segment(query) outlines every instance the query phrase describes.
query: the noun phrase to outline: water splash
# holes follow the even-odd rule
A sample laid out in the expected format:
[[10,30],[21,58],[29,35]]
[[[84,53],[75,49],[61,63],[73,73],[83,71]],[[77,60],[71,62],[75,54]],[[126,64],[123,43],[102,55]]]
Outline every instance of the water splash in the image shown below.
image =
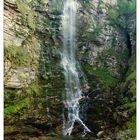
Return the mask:
[[76,121],[83,126],[85,134],[87,132],[91,132],[88,128],[79,117],[79,112],[80,108],[79,101],[82,97],[81,87],[80,84],[80,80],[78,70],[79,65],[78,64],[76,61],[76,57],[75,55],[76,49],[75,51],[76,46],[75,41],[76,43],[76,20],[77,8],[78,4],[77,4],[76,0],[65,0],[64,5],[63,13],[62,18],[62,27],[63,41],[63,45],[61,57],[62,60],[61,61],[62,66],[64,69],[65,82],[66,96],[64,102],[65,108],[67,108],[68,112],[68,114],[67,119],[64,119],[63,128],[63,134],[66,135],[71,135],[74,125],[75,121]]

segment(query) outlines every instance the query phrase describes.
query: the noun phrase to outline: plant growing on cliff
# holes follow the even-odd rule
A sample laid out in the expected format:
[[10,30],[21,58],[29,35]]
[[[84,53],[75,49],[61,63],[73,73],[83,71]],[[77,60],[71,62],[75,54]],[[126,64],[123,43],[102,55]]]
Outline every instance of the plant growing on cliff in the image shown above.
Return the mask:
[[23,17],[23,21],[32,29],[35,29],[36,22],[34,18],[36,16],[36,12],[28,6],[30,4],[22,0],[16,0],[16,2],[18,9],[21,13]]
[[[132,44],[130,38],[130,29],[129,29],[131,22],[132,19],[135,19],[136,5],[136,1],[134,0],[117,0],[117,5],[113,6],[109,6],[108,12],[108,16],[109,24],[116,29],[122,34],[123,34],[126,41],[126,44],[129,52],[129,56],[131,56],[132,52]],[[135,36],[135,32],[133,32],[133,36]]]
[[118,0],[117,3],[117,7],[116,5],[114,6],[110,6],[108,10],[108,18],[110,22],[110,25],[117,28],[121,30],[123,29],[124,30],[129,27],[126,26],[128,26],[130,18],[135,14],[136,8],[136,1],[134,0]]
[[10,60],[11,61],[13,65],[19,65],[20,66],[26,64],[26,63],[28,59],[26,56],[26,52],[25,49],[19,46],[20,47],[16,46],[7,46],[9,47],[5,47],[4,52],[5,60]]

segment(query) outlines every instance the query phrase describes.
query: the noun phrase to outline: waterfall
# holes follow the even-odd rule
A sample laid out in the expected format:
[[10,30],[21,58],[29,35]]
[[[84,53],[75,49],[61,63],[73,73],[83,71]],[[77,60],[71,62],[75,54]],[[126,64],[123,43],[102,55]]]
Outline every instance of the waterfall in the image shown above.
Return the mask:
[[83,126],[84,130],[85,133],[90,131],[80,118],[79,113],[80,108],[79,101],[82,97],[82,93],[80,84],[80,80],[78,70],[78,63],[76,62],[76,58],[75,54],[76,50],[76,22],[77,8],[78,4],[77,4],[76,0],[65,0],[64,3],[63,13],[62,18],[62,22],[61,20],[62,26],[63,44],[61,58],[61,63],[64,70],[65,82],[66,95],[64,101],[65,108],[67,109],[68,113],[67,117],[64,118],[63,129],[63,134],[66,135],[71,135],[74,125],[75,122],[77,122]]

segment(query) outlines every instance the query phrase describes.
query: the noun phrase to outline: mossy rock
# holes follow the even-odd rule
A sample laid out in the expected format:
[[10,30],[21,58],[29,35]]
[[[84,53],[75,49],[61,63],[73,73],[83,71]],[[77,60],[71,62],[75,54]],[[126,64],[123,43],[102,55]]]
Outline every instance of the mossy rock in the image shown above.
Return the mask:
[[[5,119],[16,117],[16,115],[17,115],[19,119],[23,116],[21,115],[25,115],[32,112],[37,112],[38,109],[38,114],[35,115],[38,115],[39,113],[44,114],[45,112],[45,105],[47,105],[43,103],[47,100],[45,100],[45,96],[46,96],[41,88],[40,84],[36,82],[32,83],[27,89],[23,89],[19,92],[18,90],[8,89],[5,92],[5,106],[4,111]],[[11,102],[11,98],[12,96],[12,100]],[[35,103],[39,102],[38,103],[38,104]]]
[[28,60],[28,56],[26,55],[27,53],[25,49],[26,48],[24,48],[21,46],[14,46],[12,45],[4,48],[4,52],[5,60],[7,59],[11,61],[12,61],[13,64],[20,66],[26,65],[26,64]]
[[4,114],[5,118],[9,118],[15,114],[20,114],[24,113],[22,111],[25,109],[23,108],[28,108],[29,103],[29,99],[28,98],[24,98],[26,99],[23,99],[17,103],[13,104],[15,105],[10,105],[5,108],[4,109]]
[[32,9],[31,8],[29,5],[29,2],[26,2],[22,0],[16,0],[16,2],[18,9],[21,13],[23,17],[23,20],[25,23],[26,24],[32,29],[35,29],[36,25],[35,17],[37,16],[36,12]]
[[98,68],[97,68],[86,63],[87,64],[83,64],[83,66],[86,72],[90,75],[94,75],[96,77],[97,81],[98,81],[106,88],[110,87],[111,86],[112,87],[116,85],[117,83],[118,85],[119,79],[117,78],[112,76],[109,71],[105,68],[106,69]]
[[129,130],[130,129],[132,133],[132,135],[135,139],[136,135],[136,116],[133,116],[126,124]]

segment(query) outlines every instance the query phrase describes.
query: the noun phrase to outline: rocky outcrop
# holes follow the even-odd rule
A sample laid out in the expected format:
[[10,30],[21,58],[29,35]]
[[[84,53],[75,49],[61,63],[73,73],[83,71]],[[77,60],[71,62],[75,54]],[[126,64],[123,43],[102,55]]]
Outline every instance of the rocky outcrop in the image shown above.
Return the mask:
[[[135,124],[132,118],[135,117],[135,107],[133,106],[135,101],[131,98],[135,98],[135,93],[134,86],[132,81],[130,82],[131,92],[123,80],[127,77],[128,69],[133,67],[130,61],[135,63],[133,58],[131,58],[129,45],[130,41],[133,44],[135,34],[133,31],[135,24],[131,26],[130,21],[134,23],[134,17],[133,13],[129,19],[128,27],[129,34],[134,33],[132,38],[129,40],[128,36],[126,36],[125,32],[126,28],[121,28],[121,24],[119,22],[120,18],[114,22],[110,17],[110,8],[112,11],[112,7],[115,9],[117,3],[111,3],[111,1],[90,1],[86,3],[81,1],[81,6],[79,12],[80,16],[78,21],[79,28],[78,32],[80,36],[78,40],[78,51],[77,56],[79,59],[86,74],[90,89],[84,96],[88,96],[91,100],[84,104],[90,108],[86,111],[87,113],[87,124],[91,130],[95,127],[96,129],[93,130],[96,135],[100,132],[109,133],[106,130],[115,128],[119,126],[119,122],[125,126],[127,123],[127,128],[132,129],[129,131],[133,132],[135,131],[134,126]],[[134,80],[135,71],[134,68],[132,79]],[[99,118],[108,118],[104,123],[103,119]],[[135,45],[133,45],[132,50],[135,51]],[[125,25],[126,22],[122,20],[121,22]],[[131,128],[130,125],[133,122],[134,124]],[[91,113],[88,114],[88,112],[94,112],[93,114]],[[96,121],[92,121],[94,117]],[[136,55],[133,52],[133,57]],[[82,7],[88,7],[87,9]],[[112,126],[113,123],[116,126]],[[133,30],[131,27],[134,26]],[[131,28],[131,32],[129,29]],[[127,95],[125,94],[127,91]],[[118,24],[115,26],[113,25]],[[107,121],[110,120],[110,122]],[[135,133],[132,134],[135,135]]]
[[39,45],[40,47],[39,42],[35,36],[33,34],[33,30],[24,22],[22,12],[18,9],[18,5],[15,3],[19,1],[11,1],[5,0],[4,3],[4,35],[5,53],[5,57],[4,62],[5,60],[5,67],[4,65],[5,71],[5,86],[8,88],[22,88],[26,87],[34,81],[36,77],[37,73],[38,64],[39,56]]
[[48,1],[43,2],[43,1],[38,2],[36,1],[32,2],[30,1],[16,0],[14,1],[6,0],[4,4],[5,8],[4,10],[5,14],[4,19],[5,24],[4,31],[4,43],[5,41],[4,56],[5,54],[4,63],[5,63],[4,68],[5,73],[4,77],[5,95],[4,93],[5,103],[5,132],[6,140],[13,137],[19,139],[17,134],[22,133],[26,139],[30,135],[39,136],[48,134],[52,135],[53,131],[57,133],[60,133],[61,126],[62,122],[61,117],[62,105],[61,98],[63,90],[60,86],[62,86],[63,82],[60,82],[62,78],[62,72],[60,72],[60,68],[59,64],[56,60],[58,57],[57,47],[59,46],[60,40],[55,34],[58,34],[58,23],[60,19],[55,13],[53,13],[52,9],[48,9]]
[[[108,16],[109,12],[109,7],[114,7],[117,3],[117,1],[109,1],[103,0],[105,1],[91,1],[88,6],[88,9],[82,10],[79,11],[81,15],[79,20],[81,20],[82,19],[80,31],[79,31],[81,35],[79,37],[79,52],[80,50],[79,58],[83,63],[85,62],[86,63],[95,68],[92,69],[106,69],[113,76],[119,78],[123,75],[128,66],[128,52],[127,47],[125,41],[125,37],[115,28],[111,26],[110,25],[110,20]],[[124,57],[122,59],[122,56],[126,56]],[[84,8],[85,4],[83,4]]]

